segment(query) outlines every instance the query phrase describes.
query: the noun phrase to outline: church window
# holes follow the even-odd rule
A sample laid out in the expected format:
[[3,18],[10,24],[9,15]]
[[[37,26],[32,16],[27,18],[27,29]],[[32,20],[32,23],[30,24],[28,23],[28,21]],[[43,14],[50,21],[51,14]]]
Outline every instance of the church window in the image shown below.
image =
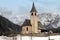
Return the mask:
[[28,28],[27,26],[27,30],[28,32]]
[[33,12],[31,15],[33,16]]
[[36,17],[36,12],[35,15]]

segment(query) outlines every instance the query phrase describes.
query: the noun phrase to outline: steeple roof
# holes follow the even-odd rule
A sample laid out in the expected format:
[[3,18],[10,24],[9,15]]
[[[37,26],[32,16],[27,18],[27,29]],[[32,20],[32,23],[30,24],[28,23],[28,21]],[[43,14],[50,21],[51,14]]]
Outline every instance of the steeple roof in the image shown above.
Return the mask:
[[35,6],[34,5],[34,1],[32,7],[32,8],[30,12],[37,12]]

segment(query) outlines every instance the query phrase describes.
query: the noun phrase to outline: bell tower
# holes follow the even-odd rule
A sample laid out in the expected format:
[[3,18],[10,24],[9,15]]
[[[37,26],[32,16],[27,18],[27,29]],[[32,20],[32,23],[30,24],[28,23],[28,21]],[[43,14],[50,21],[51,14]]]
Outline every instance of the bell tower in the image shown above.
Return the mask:
[[32,8],[30,12],[30,19],[32,27],[32,33],[38,33],[38,22],[37,13],[36,9],[34,5],[34,1],[32,7]]

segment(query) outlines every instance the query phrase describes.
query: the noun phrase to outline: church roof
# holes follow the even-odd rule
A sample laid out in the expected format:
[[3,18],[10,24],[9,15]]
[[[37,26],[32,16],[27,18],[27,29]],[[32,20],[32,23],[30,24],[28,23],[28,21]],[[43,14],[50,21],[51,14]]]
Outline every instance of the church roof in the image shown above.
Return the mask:
[[34,1],[32,7],[32,8],[30,12],[37,12],[35,6],[34,5]]
[[25,19],[24,24],[23,22],[22,26],[31,26],[30,20],[29,19]]
[[[29,19],[25,19],[24,24],[23,22],[22,27],[25,26],[32,26],[30,20]],[[44,29],[44,28],[40,21],[38,21],[38,26],[39,28],[37,29]]]
[[[25,26],[32,26],[30,20],[29,19],[25,19],[24,23],[23,21],[22,27]],[[44,28],[40,21],[38,21],[38,27],[39,31],[40,29],[44,29]]]

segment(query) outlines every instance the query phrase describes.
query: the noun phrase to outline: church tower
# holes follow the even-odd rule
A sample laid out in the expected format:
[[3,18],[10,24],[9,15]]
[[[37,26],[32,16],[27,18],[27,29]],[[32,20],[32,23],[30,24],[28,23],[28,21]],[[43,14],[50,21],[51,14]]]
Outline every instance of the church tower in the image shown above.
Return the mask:
[[32,27],[32,33],[38,33],[38,21],[36,8],[35,7],[33,2],[32,8],[30,12],[30,19]]

